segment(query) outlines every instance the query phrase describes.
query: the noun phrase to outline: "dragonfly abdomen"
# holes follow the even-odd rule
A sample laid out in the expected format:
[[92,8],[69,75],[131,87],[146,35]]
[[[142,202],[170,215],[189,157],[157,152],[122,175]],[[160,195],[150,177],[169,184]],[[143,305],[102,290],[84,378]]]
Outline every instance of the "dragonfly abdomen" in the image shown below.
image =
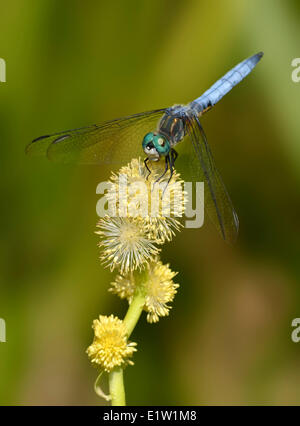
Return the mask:
[[202,114],[208,110],[224,97],[233,87],[239,83],[252,71],[263,55],[263,53],[261,52],[241,62],[228,72],[199,97],[190,104],[191,108],[197,112],[197,114]]

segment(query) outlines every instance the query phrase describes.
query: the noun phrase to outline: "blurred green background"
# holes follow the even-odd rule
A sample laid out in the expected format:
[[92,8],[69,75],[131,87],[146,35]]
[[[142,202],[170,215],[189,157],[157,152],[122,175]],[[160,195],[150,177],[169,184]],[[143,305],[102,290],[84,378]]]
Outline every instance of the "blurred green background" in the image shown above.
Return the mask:
[[0,83],[1,233],[0,253],[1,275],[0,315],[7,323],[7,343],[0,343],[0,404],[102,404],[92,389],[96,371],[89,363],[85,351],[92,339],[91,321],[100,314],[114,313],[123,317],[127,303],[106,292],[113,275],[100,266],[95,229],[96,220],[96,184],[107,177],[99,167],[68,166],[25,157],[24,148],[29,141],[42,134],[78,127],[129,114],[191,101],[239,61],[261,50],[265,52],[264,58],[251,75],[222,100],[202,121],[219,168],[240,218],[240,234],[236,247],[227,246],[211,226],[196,230],[185,230],[163,249],[162,259],[179,272],[177,280],[181,285],[170,315],[155,325],[146,324],[144,315],[131,337],[140,347],[134,358],[135,366],[126,368],[125,376],[128,405],[172,404],[300,404],[300,345],[291,341],[291,320],[300,315],[299,213],[300,148],[299,129],[300,85],[291,80],[291,59],[299,57],[300,5],[298,1],[256,0],[171,1],[163,0],[92,1],[25,0],[0,3],[0,56],[7,62],[7,83]]

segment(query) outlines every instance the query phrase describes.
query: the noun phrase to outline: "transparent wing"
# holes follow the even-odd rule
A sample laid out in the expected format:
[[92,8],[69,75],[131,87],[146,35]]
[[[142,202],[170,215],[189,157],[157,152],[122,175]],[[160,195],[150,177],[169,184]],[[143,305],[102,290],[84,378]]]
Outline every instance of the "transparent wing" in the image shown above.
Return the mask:
[[178,158],[178,164],[180,157],[188,178],[193,181],[204,182],[204,197],[205,210],[216,227],[227,242],[234,243],[237,237],[239,224],[237,215],[224,184],[217,169],[204,132],[197,116],[186,116],[186,130],[187,134],[182,146],[183,151]]
[[125,164],[131,160],[134,156],[142,155],[142,141],[145,134],[156,129],[157,123],[166,109],[160,109],[141,113],[105,122],[100,124],[39,137],[30,143],[26,149],[26,153],[30,155],[47,155],[49,159],[56,161],[69,162],[77,162],[85,164]]

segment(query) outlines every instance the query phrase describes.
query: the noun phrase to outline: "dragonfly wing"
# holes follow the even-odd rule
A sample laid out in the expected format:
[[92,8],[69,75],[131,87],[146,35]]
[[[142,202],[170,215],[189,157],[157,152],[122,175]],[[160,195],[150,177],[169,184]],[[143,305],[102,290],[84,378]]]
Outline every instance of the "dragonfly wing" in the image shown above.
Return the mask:
[[156,129],[158,121],[166,109],[160,109],[141,113],[105,122],[98,125],[91,126],[43,136],[34,140],[27,146],[26,151],[29,155],[47,155],[49,159],[56,161],[69,162],[77,162],[85,164],[125,164],[135,157],[143,154],[142,147],[142,141],[145,134]]
[[238,217],[235,211],[232,203],[221,177],[216,168],[212,154],[202,127],[197,116],[186,116],[186,130],[187,134],[186,139],[189,139],[187,149],[191,151],[188,153],[183,151],[182,156],[189,170],[188,175],[192,181],[204,181],[204,197],[205,210],[208,215],[223,237],[227,242],[232,243],[236,240],[239,226]]

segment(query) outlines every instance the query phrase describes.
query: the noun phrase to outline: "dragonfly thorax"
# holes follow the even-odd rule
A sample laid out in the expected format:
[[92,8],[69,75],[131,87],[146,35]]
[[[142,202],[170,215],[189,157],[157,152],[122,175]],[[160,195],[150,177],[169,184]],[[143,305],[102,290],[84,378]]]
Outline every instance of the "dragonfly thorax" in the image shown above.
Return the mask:
[[161,133],[157,132],[151,132],[146,134],[144,138],[142,143],[143,149],[148,158],[153,161],[158,161],[162,157],[164,157],[169,154],[171,147],[169,142],[166,136]]
[[158,127],[160,132],[167,136],[171,144],[171,146],[175,145],[183,139],[185,135],[185,130],[183,118],[176,114],[183,111],[183,106],[176,106],[177,110],[175,110],[175,107],[170,108],[166,114],[161,119]]

